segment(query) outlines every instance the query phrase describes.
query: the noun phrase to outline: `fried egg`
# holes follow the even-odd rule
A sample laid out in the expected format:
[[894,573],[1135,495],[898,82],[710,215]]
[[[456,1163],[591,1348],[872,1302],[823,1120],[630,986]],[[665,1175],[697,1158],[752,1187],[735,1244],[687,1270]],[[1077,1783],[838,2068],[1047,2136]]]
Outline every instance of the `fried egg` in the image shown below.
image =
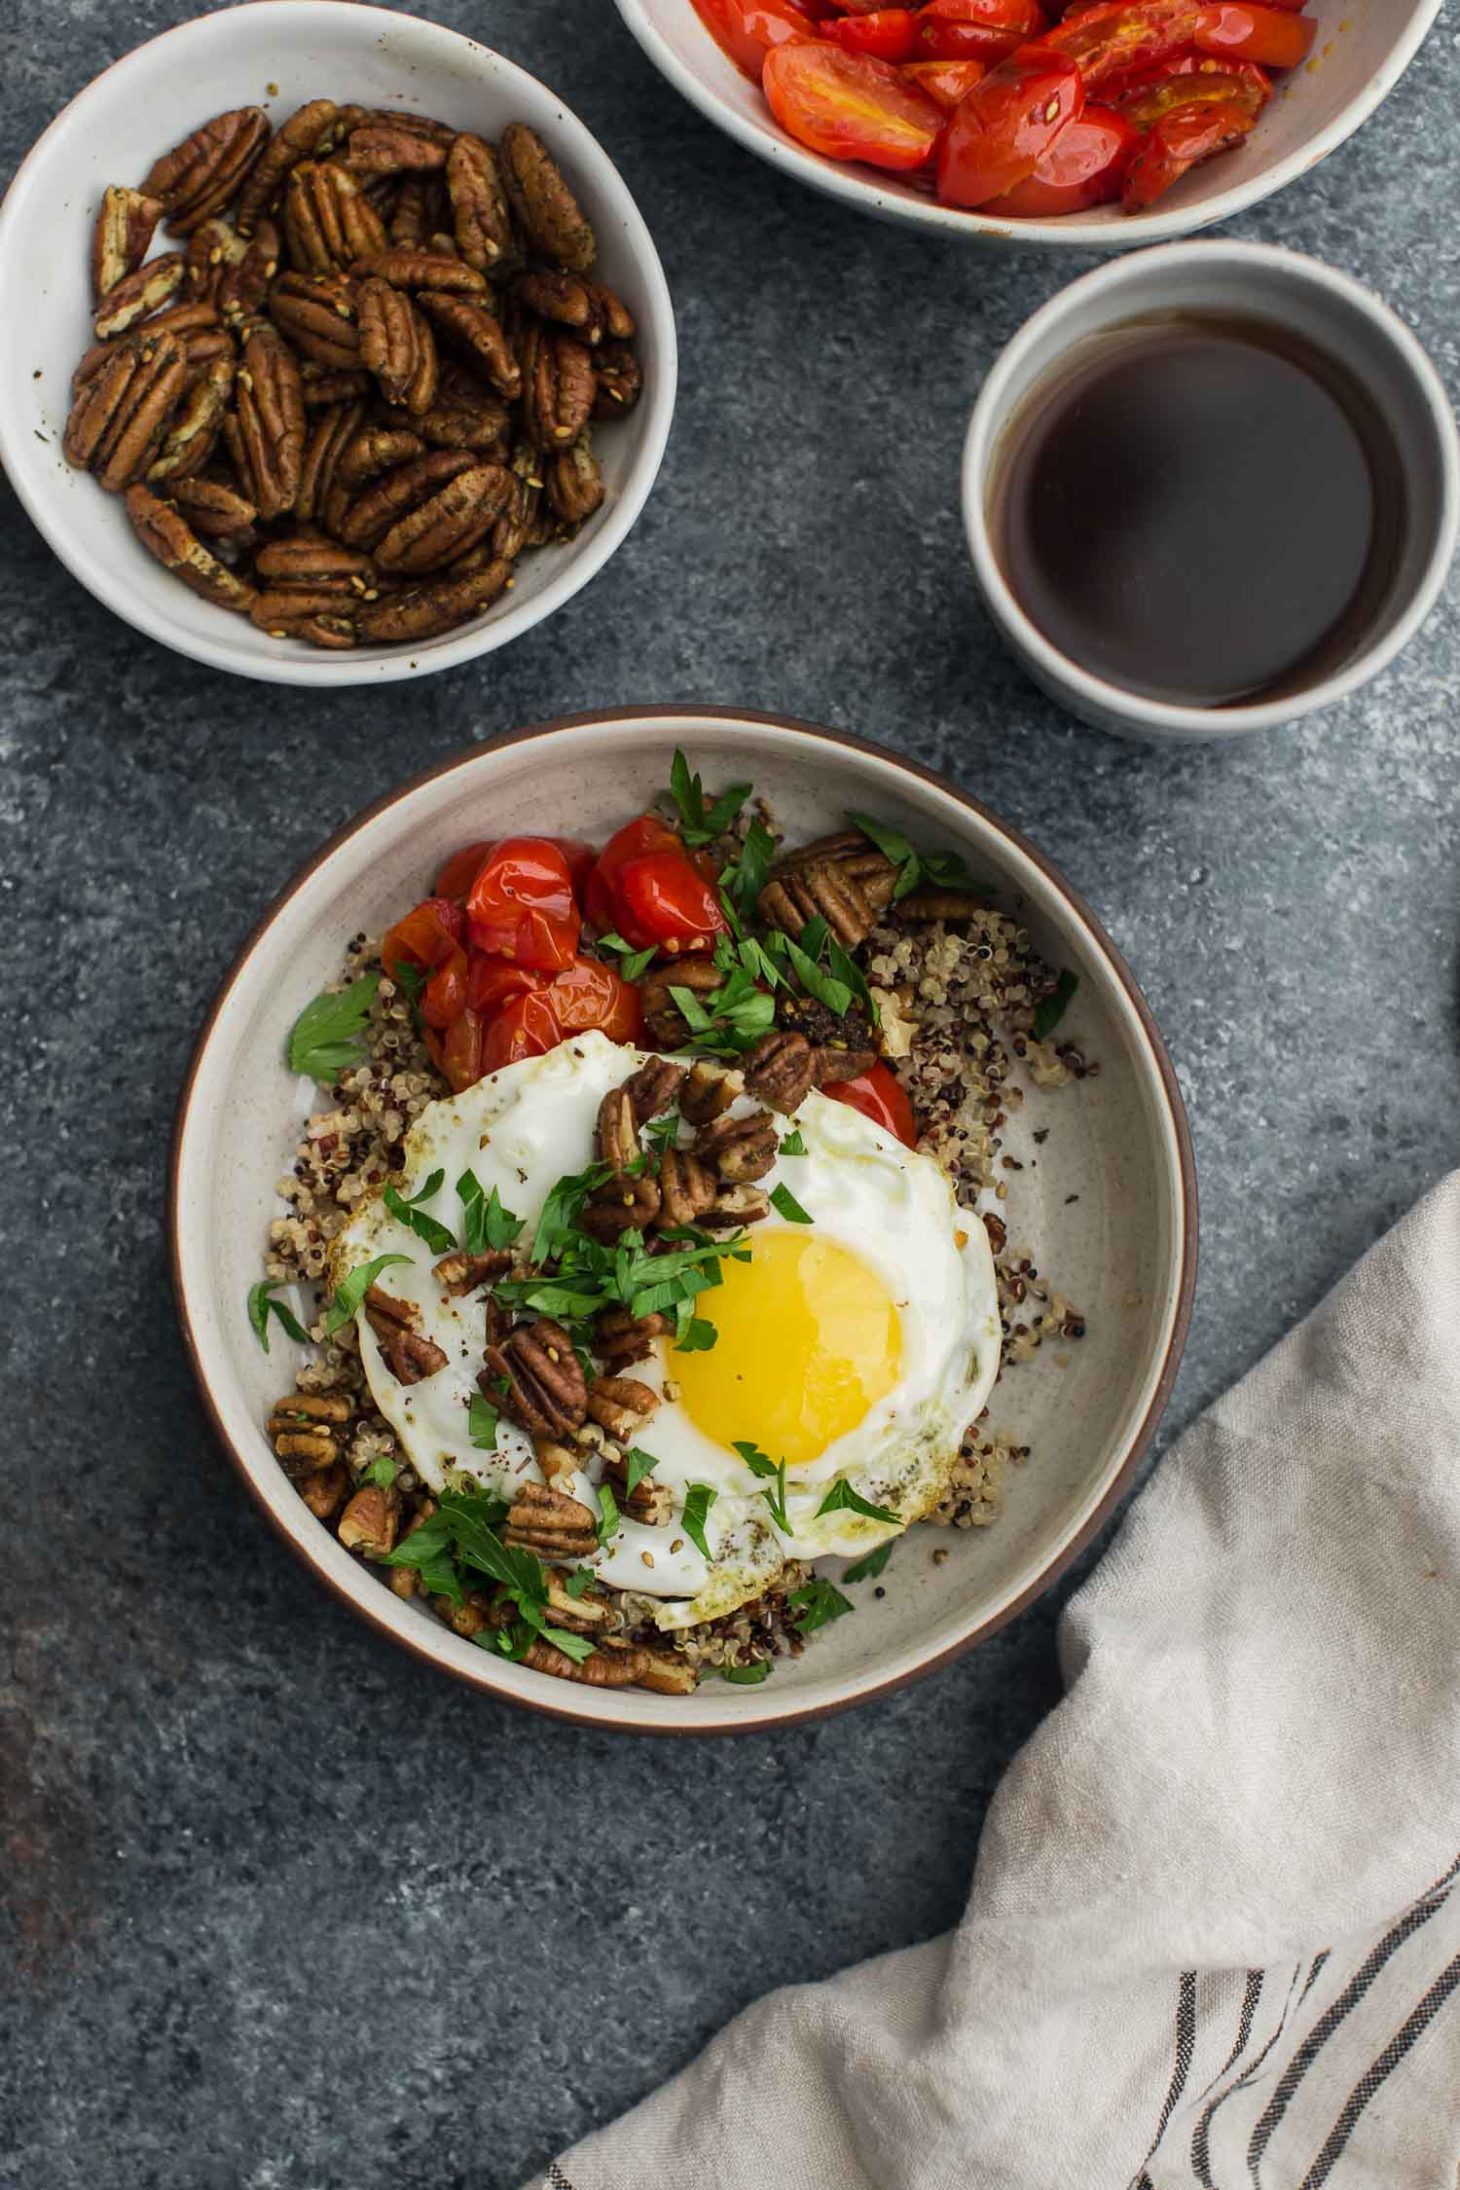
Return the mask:
[[[929,1512],[942,1494],[966,1430],[982,1411],[999,1369],[1000,1325],[993,1260],[982,1221],[959,1207],[942,1168],[846,1105],[813,1091],[782,1129],[782,1152],[761,1187],[773,1193],[772,1215],[747,1231],[694,1311],[716,1333],[711,1347],[689,1352],[661,1339],[654,1357],[630,1369],[661,1401],[635,1437],[675,1501],[670,1524],[653,1528],[626,1519],[590,1562],[606,1583],[653,1597],[662,1629],[716,1617],[761,1594],[788,1560],[863,1555]],[[554,1184],[591,1164],[598,1105],[645,1057],[592,1033],[485,1078],[463,1094],[430,1104],[408,1133],[398,1194],[457,1237],[463,1216],[456,1185],[468,1171],[522,1221],[526,1249]],[[445,1352],[446,1365],[413,1386],[396,1381],[362,1312],[358,1336],[369,1389],[417,1473],[437,1490],[465,1478],[510,1498],[524,1480],[541,1480],[529,1438],[503,1418],[489,1449],[472,1443],[471,1405],[484,1355],[484,1296],[451,1297],[432,1273],[438,1254],[379,1197],[362,1207],[334,1244],[333,1281],[382,1254],[404,1257],[380,1274],[383,1288],[418,1309],[417,1329]],[[602,1462],[590,1450],[568,1489],[593,1506]]]

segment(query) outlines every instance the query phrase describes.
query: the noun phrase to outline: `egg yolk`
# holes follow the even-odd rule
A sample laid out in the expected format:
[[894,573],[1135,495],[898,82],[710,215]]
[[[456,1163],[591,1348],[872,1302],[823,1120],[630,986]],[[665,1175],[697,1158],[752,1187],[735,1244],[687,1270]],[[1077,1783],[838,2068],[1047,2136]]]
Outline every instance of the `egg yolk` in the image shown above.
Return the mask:
[[748,1262],[722,1262],[723,1284],[697,1301],[697,1312],[713,1324],[719,1336],[712,1350],[675,1355],[673,1370],[687,1415],[709,1438],[726,1447],[747,1439],[792,1469],[815,1460],[836,1440],[855,1428],[872,1406],[894,1387],[901,1367],[901,1332],[897,1307],[882,1280],[848,1248],[807,1234],[778,1229],[753,1241]]

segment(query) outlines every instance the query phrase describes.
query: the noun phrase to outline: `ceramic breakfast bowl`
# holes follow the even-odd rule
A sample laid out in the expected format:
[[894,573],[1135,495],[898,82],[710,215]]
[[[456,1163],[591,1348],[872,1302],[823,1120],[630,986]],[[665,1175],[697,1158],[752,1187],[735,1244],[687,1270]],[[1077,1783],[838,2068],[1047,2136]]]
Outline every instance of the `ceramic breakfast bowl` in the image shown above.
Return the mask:
[[1298,179],[1356,130],[1387,97],[1438,15],[1440,0],[1377,0],[1361,9],[1344,0],[1310,0],[1318,28],[1311,59],[1285,79],[1244,145],[1191,170],[1150,209],[1129,216],[1113,205],[1050,219],[999,219],[946,206],[894,175],[827,159],[795,142],[775,121],[761,93],[720,49],[689,0],[616,0],[624,21],[655,67],[714,124],[782,172],[855,210],[967,242],[1061,249],[1122,249],[1166,240],[1230,218]]
[[[746,1730],[815,1717],[881,1695],[948,1661],[1013,1617],[1052,1582],[1115,1506],[1172,1390],[1196,1276],[1196,1199],[1191,1148],[1177,1083],[1148,1008],[1098,920],[1034,848],[946,780],[837,732],[716,709],[653,709],[574,718],[520,732],[447,764],[378,802],[336,837],[285,889],[243,948],[209,1015],[183,1092],[174,1140],[170,1221],[176,1303],[200,1388],[220,1439],[269,1522],[338,1599],[423,1661],[504,1699],[579,1722],[667,1734]],[[847,810],[871,811],[927,849],[956,851],[1051,961],[1079,976],[1066,1024],[1098,1072],[1015,1113],[1008,1144],[1022,1164],[1003,1211],[1012,1232],[1085,1318],[1085,1339],[1006,1370],[993,1395],[990,1420],[1031,1447],[1032,1458],[1009,1476],[1005,1510],[991,1529],[915,1531],[897,1546],[880,1598],[863,1588],[856,1608],[758,1687],[707,1679],[691,1696],[570,1685],[490,1654],[390,1592],[310,1513],[276,1459],[262,1428],[269,1407],[291,1383],[298,1352],[278,1330],[266,1356],[244,1311],[300,1128],[318,1092],[285,1069],[285,1041],[300,1010],[337,972],[344,943],[360,929],[377,934],[425,891],[443,856],[471,840],[524,830],[602,841],[665,786],[676,745],[710,785],[749,778],[795,842],[843,826]]]
[[[218,668],[264,680],[314,687],[370,683],[424,675],[486,654],[541,622],[586,585],[627,536],[653,485],[668,437],[676,390],[676,333],[664,275],[649,231],[618,172],[586,128],[552,91],[491,49],[438,24],[345,0],[271,0],[196,18],[150,41],[111,66],[68,105],[30,151],[0,209],[0,312],[10,333],[0,363],[0,463],[39,530],[76,577],[117,614],[162,643]],[[276,124],[317,95],[430,116],[493,139],[514,119],[535,128],[558,159],[596,232],[599,272],[635,316],[645,392],[629,418],[594,434],[608,492],[602,505],[571,541],[521,556],[512,588],[475,620],[432,639],[331,652],[269,636],[238,615],[193,595],[141,547],[119,502],[61,455],[73,371],[91,340],[89,258],[92,223],[105,186],[140,183],[159,154],[207,117],[238,106],[262,105]]]

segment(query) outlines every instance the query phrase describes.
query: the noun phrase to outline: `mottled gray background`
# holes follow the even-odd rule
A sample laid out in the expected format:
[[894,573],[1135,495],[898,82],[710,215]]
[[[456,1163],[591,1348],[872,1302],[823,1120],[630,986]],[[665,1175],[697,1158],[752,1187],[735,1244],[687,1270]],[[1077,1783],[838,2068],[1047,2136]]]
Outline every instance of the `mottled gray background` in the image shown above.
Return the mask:
[[[618,160],[658,239],[679,313],[684,379],[661,484],[627,547],[579,600],[502,655],[406,688],[318,697],[233,681],[176,660],[108,615],[61,570],[7,495],[0,549],[6,985],[14,1037],[0,1089],[8,1161],[4,1593],[12,1642],[4,1716],[3,1878],[17,1906],[18,2016],[0,2061],[0,2180],[35,2190],[498,2190],[659,2080],[752,1995],[945,1927],[961,1909],[978,1822],[1002,1767],[1055,1697],[1054,1600],[912,1693],[818,1727],[732,1743],[647,1745],[547,1724],[455,1689],[354,1624],[270,1538],[205,1430],[174,1330],[163,1259],[164,1154],[173,1097],[207,999],[259,909],[328,831],[398,779],[471,740],[562,710],[676,699],[742,703],[847,725],[945,769],[1032,834],[1108,919],[1167,1031],[1193,1114],[1206,1221],[1197,1316],[1168,1434],[1247,1366],[1457,1154],[1454,606],[1378,687],[1320,724],[1224,749],[1162,754],[1071,728],[1005,661],[971,597],[954,497],[966,408],[996,347],[1075,266],[959,249],[844,214],[735,150],[652,74],[606,0],[448,0],[436,10],[558,86]],[[1450,29],[1443,26],[1380,115],[1314,175],[1240,224],[1327,257],[1381,287],[1456,381],[1457,271],[1447,227],[1460,182]],[[188,12],[182,0],[5,0],[4,169],[99,67]]]

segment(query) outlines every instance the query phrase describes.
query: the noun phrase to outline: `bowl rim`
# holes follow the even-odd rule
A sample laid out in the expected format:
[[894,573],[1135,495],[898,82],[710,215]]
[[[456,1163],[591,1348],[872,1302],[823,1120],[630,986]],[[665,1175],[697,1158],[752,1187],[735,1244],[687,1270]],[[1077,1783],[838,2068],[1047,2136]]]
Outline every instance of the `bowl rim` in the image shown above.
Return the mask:
[[[1172,1393],[1189,1330],[1197,1274],[1199,1213],[1194,1147],[1177,1077],[1156,1020],[1125,959],[1094,912],[1058,869],[1018,830],[939,772],[847,731],[769,712],[687,702],[575,712],[523,726],[447,758],[381,795],[336,830],[273,897],[236,952],[203,1021],[178,1097],[168,1158],[166,1224],[170,1285],[187,1358],[213,1434],[270,1527],[334,1598],[411,1657],[498,1701],[581,1726],[670,1737],[742,1734],[809,1723],[896,1693],[955,1661],[1022,1613],[1068,1569],[1104,1525],[1129,1489]],[[847,1694],[762,1717],[751,1704],[744,1716],[711,1725],[614,1718],[577,1707],[573,1684],[544,1680],[545,1697],[503,1688],[486,1658],[479,1672],[442,1657],[425,1642],[397,1631],[364,1588],[345,1589],[268,1505],[249,1462],[230,1434],[194,1324],[185,1286],[181,1178],[194,1098],[203,1063],[236,987],[283,910],[334,854],[424,787],[481,763],[485,757],[563,733],[683,719],[686,715],[710,723],[741,723],[785,731],[892,766],[950,797],[1034,865],[1085,928],[1132,1011],[1148,1053],[1176,1161],[1174,1204],[1178,1258],[1172,1281],[1174,1304],[1168,1334],[1143,1415],[1126,1433],[1123,1453],[1094,1506],[1071,1535],[1018,1594],[953,1642],[916,1665]]]
[[[1098,266],[1056,292],[1019,325],[989,366],[972,409],[961,455],[959,488],[964,526],[977,585],[1001,637],[1033,667],[1038,679],[1070,696],[1064,702],[1091,719],[1117,721],[1136,735],[1215,743],[1292,723],[1344,701],[1387,669],[1427,620],[1445,584],[1460,535],[1460,433],[1440,373],[1411,328],[1376,291],[1346,272],[1284,244],[1224,237],[1177,241]],[[1205,708],[1144,696],[1088,670],[1053,644],[1018,602],[995,551],[986,494],[997,465],[999,441],[1032,389],[1009,393],[1032,348],[1079,311],[1083,302],[1176,270],[1222,265],[1282,271],[1290,285],[1319,292],[1335,314],[1365,321],[1382,335],[1424,406],[1438,446],[1436,523],[1426,560],[1394,622],[1318,682],[1282,698]],[[1042,369],[1039,379],[1059,371],[1061,357],[1088,336],[1076,335]],[[1138,315],[1154,307],[1136,301],[1131,308]],[[1362,379],[1350,357],[1347,369]]]
[[887,192],[872,178],[874,171],[826,159],[796,144],[767,113],[764,121],[746,119],[675,52],[650,15],[647,0],[615,0],[625,25],[659,72],[709,120],[758,157],[822,193],[864,212],[936,234],[987,243],[1118,251],[1178,238],[1231,218],[1295,181],[1350,137],[1388,97],[1440,15],[1441,0],[1419,0],[1381,64],[1333,119],[1283,158],[1195,206],[1087,224],[1083,215],[1010,221]]
[[[372,650],[243,656],[221,626],[217,640],[168,625],[129,581],[129,568],[83,537],[79,545],[55,513],[60,505],[29,476],[27,431],[0,405],[0,461],[26,513],[62,566],[104,606],[153,642],[214,669],[254,681],[310,689],[336,689],[394,683],[435,674],[489,654],[546,620],[594,579],[623,543],[653,491],[668,443],[678,391],[678,340],[672,299],[652,233],[627,183],[602,142],[554,88],[484,41],[408,11],[349,0],[269,0],[270,17],[287,39],[290,20],[311,19],[332,25],[354,17],[363,38],[378,45],[384,28],[405,25],[407,35],[450,49],[473,71],[484,57],[506,84],[525,83],[560,109],[572,159],[587,146],[604,167],[593,184],[642,278],[661,362],[641,401],[642,437],[613,506],[585,545],[570,544],[562,565],[533,598],[446,635],[429,655],[408,643],[374,654]],[[256,0],[243,1],[172,25],[118,57],[73,95],[29,147],[0,202],[0,269],[13,234],[30,210],[41,164],[101,99],[112,97],[129,70],[144,76],[156,62],[157,50],[175,40],[206,42],[239,16],[256,19]]]

